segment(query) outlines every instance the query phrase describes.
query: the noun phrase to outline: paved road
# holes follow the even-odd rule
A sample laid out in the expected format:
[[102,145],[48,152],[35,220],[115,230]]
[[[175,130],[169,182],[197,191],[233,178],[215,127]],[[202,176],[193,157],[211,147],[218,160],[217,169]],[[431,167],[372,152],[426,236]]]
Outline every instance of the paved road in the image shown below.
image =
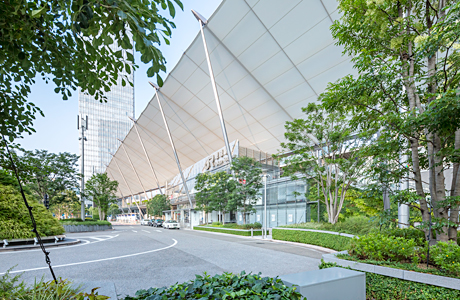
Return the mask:
[[[49,248],[51,261],[56,275],[77,282],[97,281],[102,282],[113,282],[119,295],[132,295],[139,289],[164,286],[193,279],[195,274],[206,272],[211,275],[224,272],[238,273],[242,271],[258,273],[268,276],[274,276],[317,269],[322,252],[300,246],[284,244],[260,240],[186,230],[166,230],[142,226],[126,226],[115,226],[113,231],[68,234],[68,238],[77,238],[82,240],[82,244],[67,247]],[[33,282],[37,276],[52,279],[44,260],[44,255],[38,250],[25,251],[0,253],[0,274],[15,265],[14,271],[23,273],[22,278],[28,282]]]

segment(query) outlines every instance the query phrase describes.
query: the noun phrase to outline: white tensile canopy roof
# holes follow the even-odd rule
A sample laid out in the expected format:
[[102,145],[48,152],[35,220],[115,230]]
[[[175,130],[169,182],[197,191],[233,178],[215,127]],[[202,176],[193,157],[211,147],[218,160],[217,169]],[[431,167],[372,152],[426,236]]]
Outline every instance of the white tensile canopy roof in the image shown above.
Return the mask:
[[[335,45],[329,28],[339,17],[336,0],[224,0],[209,20],[204,30],[226,125],[229,141],[239,140],[241,146],[276,154],[284,137],[284,122],[302,117],[301,108],[317,100],[319,94],[324,91],[328,84],[348,74],[355,74],[349,57],[342,55],[343,48]],[[197,36],[166,79],[159,93],[183,170],[224,146],[224,143],[201,36],[197,22]],[[175,176],[178,170],[158,105],[156,97],[153,97],[137,121],[138,129],[161,185]],[[143,190],[121,145],[108,167],[108,175],[119,182],[118,196],[141,193]],[[144,188],[148,190],[156,188],[156,183],[135,130],[133,127],[124,140],[125,147]],[[115,158],[127,182],[127,187],[114,160]],[[156,93],[152,87],[152,96]]]

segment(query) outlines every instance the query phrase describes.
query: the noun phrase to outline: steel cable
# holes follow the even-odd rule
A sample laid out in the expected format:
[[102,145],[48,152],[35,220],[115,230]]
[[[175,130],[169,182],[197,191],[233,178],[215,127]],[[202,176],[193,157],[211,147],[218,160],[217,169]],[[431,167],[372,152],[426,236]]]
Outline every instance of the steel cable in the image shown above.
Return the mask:
[[19,185],[21,194],[25,204],[28,210],[30,218],[32,222],[33,227],[32,232],[34,232],[38,241],[39,244],[42,251],[45,255],[45,261],[49,267],[51,273],[54,281],[57,285],[58,283],[56,277],[52,268],[51,263],[49,256],[50,252],[46,251],[45,247],[38,232],[37,227],[32,211],[33,207],[29,206],[28,202],[25,196],[21,182],[18,173],[17,169],[10,151],[6,140],[3,134],[2,133],[2,138],[7,150],[9,159],[10,159],[15,175]]

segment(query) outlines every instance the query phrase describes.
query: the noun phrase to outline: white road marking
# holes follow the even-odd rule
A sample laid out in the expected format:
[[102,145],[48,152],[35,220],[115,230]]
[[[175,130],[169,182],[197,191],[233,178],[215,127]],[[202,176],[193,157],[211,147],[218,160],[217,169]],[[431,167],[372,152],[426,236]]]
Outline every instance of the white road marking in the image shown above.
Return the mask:
[[150,231],[143,230],[141,231],[148,233],[152,233]]
[[137,232],[138,231],[132,230],[133,232]]
[[160,230],[155,230],[158,232],[163,232]]
[[106,240],[107,239],[96,237],[88,237],[88,238],[97,240],[98,241]]
[[[160,251],[168,249],[173,247],[178,243],[176,239],[171,239],[175,242],[172,245],[165,247],[148,251],[131,254],[121,256],[106,258],[88,261],[79,262],[60,265],[54,265],[51,267],[56,268],[85,264],[118,259],[124,258],[141,255]],[[43,267],[13,271],[9,272],[10,274],[15,273],[25,272],[32,271],[47,269],[50,268],[48,266],[44,267]],[[0,273],[0,275],[6,274],[4,273]]]

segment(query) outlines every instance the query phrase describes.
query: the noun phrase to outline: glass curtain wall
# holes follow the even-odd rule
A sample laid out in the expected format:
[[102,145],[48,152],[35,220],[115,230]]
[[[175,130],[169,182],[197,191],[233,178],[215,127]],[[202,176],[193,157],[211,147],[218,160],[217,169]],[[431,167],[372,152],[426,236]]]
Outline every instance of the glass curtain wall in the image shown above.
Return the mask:
[[[118,76],[117,84],[111,88],[110,92],[105,93],[108,102],[100,102],[96,100],[90,95],[79,92],[79,115],[83,117],[88,116],[88,129],[85,134],[87,139],[85,143],[85,165],[84,176],[86,182],[93,174],[103,172],[111,159],[110,153],[115,153],[120,145],[119,139],[123,140],[132,126],[132,122],[128,117],[134,118],[134,88],[129,83],[122,87],[122,79],[127,77],[129,81],[134,82],[134,73],[129,74],[124,70]],[[117,51],[121,49],[113,45],[112,50]],[[127,53],[124,49],[123,54],[126,60]],[[81,156],[81,140],[79,144]]]

